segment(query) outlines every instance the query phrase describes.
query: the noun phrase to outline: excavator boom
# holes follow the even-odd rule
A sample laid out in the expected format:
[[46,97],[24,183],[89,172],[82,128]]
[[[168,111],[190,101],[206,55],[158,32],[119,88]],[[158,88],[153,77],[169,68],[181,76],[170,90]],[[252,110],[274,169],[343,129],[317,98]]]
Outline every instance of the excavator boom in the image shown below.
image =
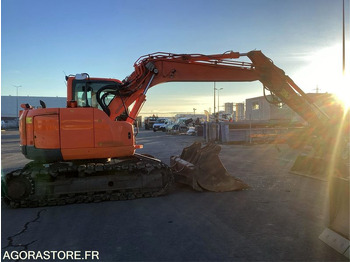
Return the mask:
[[[247,53],[241,53],[229,51],[223,54],[210,55],[192,54],[182,54],[156,53],[141,57],[134,63],[134,72],[128,77],[124,79],[120,91],[121,93],[130,94],[123,102],[127,108],[136,101],[134,107],[130,112],[129,117],[127,121],[131,122],[136,118],[139,111],[137,107],[141,107],[148,89],[160,83],[173,82],[242,82],[260,81],[263,84],[264,88],[272,93],[282,102],[286,104],[302,117],[306,121],[312,126],[319,128],[326,126],[329,118],[290,78],[267,57],[260,51],[251,51]],[[124,107],[118,99],[110,104],[111,112],[115,112],[109,116],[113,119],[123,112]],[[242,57],[248,57],[252,62],[246,62],[236,61]]]

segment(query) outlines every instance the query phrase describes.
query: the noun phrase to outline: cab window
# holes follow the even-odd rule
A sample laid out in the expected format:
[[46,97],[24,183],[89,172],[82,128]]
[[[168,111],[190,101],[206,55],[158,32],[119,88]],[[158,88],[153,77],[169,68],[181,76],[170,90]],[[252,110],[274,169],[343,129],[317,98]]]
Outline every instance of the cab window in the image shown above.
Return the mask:
[[[102,87],[112,83],[109,81],[94,81],[78,80],[74,80],[73,83],[73,88],[72,88],[74,100],[77,101],[77,106],[80,107],[92,107],[102,109],[100,105],[98,104],[96,96],[97,91]],[[114,97],[115,96],[106,96],[108,97],[104,100],[109,104],[111,102]]]

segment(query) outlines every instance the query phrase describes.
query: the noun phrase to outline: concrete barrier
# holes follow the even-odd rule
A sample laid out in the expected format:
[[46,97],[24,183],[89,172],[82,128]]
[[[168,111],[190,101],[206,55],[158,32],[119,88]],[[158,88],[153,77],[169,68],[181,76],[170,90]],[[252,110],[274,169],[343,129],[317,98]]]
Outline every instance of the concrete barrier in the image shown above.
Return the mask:
[[262,128],[264,127],[244,128],[233,128],[235,125],[229,122],[218,122],[220,123],[212,122],[205,122],[204,125],[203,136],[206,142],[213,141],[217,141],[223,143],[270,143],[275,142],[277,138],[281,135],[288,133],[290,130],[284,127],[270,127]]
[[329,181],[329,222],[326,229],[322,233],[319,237],[321,240],[345,256],[350,258],[350,241],[349,216],[350,212],[349,193],[349,179],[345,178],[337,177],[332,176]]
[[218,123],[214,122],[205,122],[204,125],[203,134],[203,138],[204,138],[206,142],[215,141],[219,141],[219,134],[220,126]]

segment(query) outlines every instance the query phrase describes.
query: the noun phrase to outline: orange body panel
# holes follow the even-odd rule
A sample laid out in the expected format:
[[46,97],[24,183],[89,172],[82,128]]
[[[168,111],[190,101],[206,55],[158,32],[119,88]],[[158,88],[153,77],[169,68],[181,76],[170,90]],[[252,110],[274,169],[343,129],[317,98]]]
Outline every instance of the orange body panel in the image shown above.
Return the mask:
[[[91,159],[120,157],[133,155],[136,148],[133,129],[133,125],[124,121],[113,122],[103,111],[96,108],[44,108],[46,109],[25,110],[22,114],[20,120],[20,140],[22,146],[33,146],[38,150],[43,149],[45,150],[56,149],[60,150],[64,160]],[[28,158],[32,157],[29,154]]]
[[94,108],[94,121],[95,139],[95,143],[94,147],[99,148],[104,147],[102,148],[115,147],[133,147],[134,143],[133,125],[124,121],[111,121],[109,117],[102,111]]
[[60,108],[60,126],[61,144],[61,148],[64,149],[91,148],[94,147],[94,141],[93,118],[93,108]]
[[35,116],[34,119],[34,144],[36,148],[49,149],[56,149],[60,148],[59,122],[59,118],[58,115],[44,115],[42,116]]
[[28,112],[29,112],[28,110],[24,110],[20,116],[19,121],[19,126],[20,140],[20,144],[24,146],[28,145],[27,144],[26,129],[26,117]]
[[111,121],[107,115],[101,110],[94,108],[62,108],[60,111],[61,149],[62,155],[64,160],[81,159],[91,159],[127,156],[134,154],[135,150],[133,129],[133,125],[123,121],[119,122]]
[[34,139],[33,122],[33,117],[27,115],[25,118],[25,126],[26,140],[26,144],[29,145],[34,145]]
[[[55,116],[57,117],[59,109],[55,108],[51,108],[47,109],[26,110],[21,114],[19,123],[20,127],[20,145],[35,145],[35,136],[34,127],[35,119],[40,116],[40,117]],[[39,139],[46,139],[40,137],[42,134],[51,133],[49,132],[40,133],[44,130],[48,130],[54,128],[51,126],[46,126],[46,124],[49,125],[53,123],[52,118],[48,118],[50,121],[45,124],[39,120],[37,123],[37,129],[38,133],[37,138],[40,140],[39,143],[44,148],[52,148],[54,142],[48,141],[53,138],[51,134],[47,141],[50,147],[45,147],[46,143]],[[44,121],[44,118],[41,119]]]

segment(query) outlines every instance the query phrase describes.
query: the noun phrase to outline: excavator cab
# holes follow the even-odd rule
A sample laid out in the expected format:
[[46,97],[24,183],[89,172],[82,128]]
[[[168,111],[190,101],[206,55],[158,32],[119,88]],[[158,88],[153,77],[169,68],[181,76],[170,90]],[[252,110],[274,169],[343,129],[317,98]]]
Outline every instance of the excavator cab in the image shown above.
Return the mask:
[[[106,93],[106,89],[104,87],[108,86],[112,87],[112,86],[117,84],[115,81],[97,80],[87,78],[83,79],[76,76],[74,80],[72,81],[72,85],[71,90],[72,94],[70,95],[72,99],[71,101],[77,101],[77,107],[91,107],[98,108],[102,111],[102,107],[99,103],[97,99],[97,94],[101,88],[104,88],[104,92],[102,92],[101,97]],[[110,94],[103,100],[108,101],[107,106],[110,101],[116,96],[114,95]]]

